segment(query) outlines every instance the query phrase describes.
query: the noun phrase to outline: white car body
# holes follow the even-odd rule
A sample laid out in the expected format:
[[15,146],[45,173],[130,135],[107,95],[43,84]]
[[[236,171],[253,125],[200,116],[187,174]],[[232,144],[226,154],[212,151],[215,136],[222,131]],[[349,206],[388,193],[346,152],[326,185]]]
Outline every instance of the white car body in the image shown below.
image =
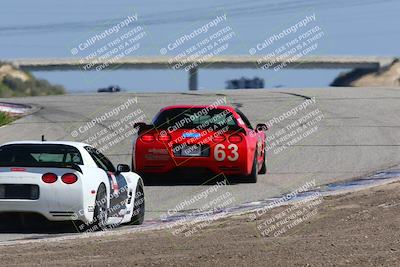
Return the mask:
[[[0,194],[0,213],[8,212],[19,213],[35,213],[40,214],[50,221],[67,221],[72,220],[81,221],[88,224],[94,222],[94,211],[96,203],[96,194],[101,184],[106,187],[107,204],[108,210],[112,210],[116,213],[113,216],[110,212],[106,224],[112,224],[129,223],[134,215],[134,202],[135,196],[139,187],[143,190],[143,182],[140,176],[132,172],[117,172],[113,174],[99,167],[87,149],[90,145],[74,142],[24,141],[22,142],[14,142],[1,145],[0,149],[8,145],[63,145],[76,148],[80,153],[82,161],[81,165],[61,166],[52,167],[50,166],[21,166],[21,164],[16,164],[16,166],[4,166],[0,161],[0,186],[7,185],[7,188],[18,188],[19,185],[34,185],[35,189],[31,188],[31,199],[15,199],[6,198],[5,189]],[[61,176],[67,173],[73,173],[79,178],[74,184],[68,184],[61,182]],[[41,179],[44,173],[55,173],[58,177],[57,181],[53,183],[46,183]],[[122,197],[118,200],[119,207],[117,207],[113,201],[118,197]],[[36,197],[36,184],[40,192]],[[122,180],[124,187],[117,186]]]

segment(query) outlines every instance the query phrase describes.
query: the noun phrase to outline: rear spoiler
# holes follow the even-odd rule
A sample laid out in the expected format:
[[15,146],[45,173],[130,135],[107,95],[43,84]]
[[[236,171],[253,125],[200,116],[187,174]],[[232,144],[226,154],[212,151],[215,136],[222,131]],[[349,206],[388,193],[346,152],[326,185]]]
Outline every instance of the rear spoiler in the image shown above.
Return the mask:
[[[139,135],[146,131],[146,132],[155,129],[160,129],[164,130],[168,129],[168,125],[166,125],[167,127],[158,126],[146,124],[144,123],[136,123],[134,126],[134,128],[138,128],[138,133]],[[243,133],[245,136],[246,134],[246,130],[243,128],[239,126],[235,125],[228,125],[228,130],[230,131],[234,131],[238,133]]]
[[138,130],[138,134],[141,134],[142,132],[150,130],[155,129],[155,126],[151,125],[149,125],[143,122],[139,122],[134,124],[134,128],[137,128]]
[[41,168],[66,168],[75,170],[81,173],[82,173],[80,166],[74,163],[59,163],[55,162],[51,163],[44,162],[30,163],[17,163],[19,162],[13,163],[6,163],[0,162],[0,167],[31,167],[36,168],[34,167]]

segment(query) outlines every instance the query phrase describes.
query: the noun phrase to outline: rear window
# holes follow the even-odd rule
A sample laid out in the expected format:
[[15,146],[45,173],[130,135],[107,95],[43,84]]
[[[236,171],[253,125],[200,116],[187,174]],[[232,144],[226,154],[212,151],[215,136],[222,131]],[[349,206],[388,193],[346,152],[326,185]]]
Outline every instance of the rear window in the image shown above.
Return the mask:
[[68,164],[75,163],[73,164],[83,165],[82,158],[80,153],[78,149],[74,147],[66,145],[50,144],[16,144],[12,145],[7,145],[0,147],[0,164],[6,164],[4,165],[15,163],[22,164],[49,163],[64,163]]
[[236,119],[234,118],[232,113],[227,110],[223,109],[212,109],[208,110],[201,108],[193,108],[189,109],[181,108],[176,108],[163,111],[160,113],[158,115],[153,122],[153,125],[159,128],[166,128],[169,126],[174,126],[174,125],[178,128],[189,129],[194,128],[201,125],[218,126],[230,126],[232,127],[237,126]]

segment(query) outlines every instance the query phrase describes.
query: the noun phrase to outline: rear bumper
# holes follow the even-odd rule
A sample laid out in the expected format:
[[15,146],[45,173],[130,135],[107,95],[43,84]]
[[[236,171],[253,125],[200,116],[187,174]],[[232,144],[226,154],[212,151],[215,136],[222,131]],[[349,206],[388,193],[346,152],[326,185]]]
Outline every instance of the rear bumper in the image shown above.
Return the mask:
[[168,160],[158,161],[151,160],[147,160],[143,158],[139,159],[135,166],[136,166],[136,171],[140,173],[161,174],[169,173],[177,169],[191,169],[195,170],[201,168],[207,169],[211,172],[215,174],[223,173],[227,175],[233,175],[248,174],[248,167],[246,162],[230,162],[222,161],[220,162],[216,161],[210,157],[173,157],[169,156]]
[[[47,184],[43,183],[37,184],[39,187],[39,198],[34,200],[28,199],[0,199],[0,213],[35,213],[41,215],[50,221],[65,221],[78,220],[86,222],[90,222],[93,218],[93,210],[89,212],[88,207],[85,207],[83,200],[83,196],[80,182],[67,187],[64,185],[60,186],[57,182],[53,184]],[[13,179],[2,179],[1,184],[19,184]],[[32,181],[34,180],[26,179],[22,182],[25,184],[36,184]]]
[[[168,143],[164,143],[157,140],[150,142],[143,142],[139,137],[135,142],[132,165],[134,166],[134,170],[139,173],[158,174],[166,174],[178,169],[192,169],[205,168],[214,174],[239,175],[247,175],[251,173],[254,151],[255,148],[249,146],[247,141],[244,137],[240,143],[231,143],[226,140],[219,143],[214,143],[213,141],[203,142],[200,141],[186,142],[179,140],[179,137],[175,137],[174,141]],[[189,152],[182,153],[182,148],[195,145],[201,145],[201,152],[194,150],[198,156],[181,156]],[[187,151],[192,152],[189,148]]]
[[65,221],[78,220],[88,222],[89,220],[82,211],[84,210],[84,207],[78,203],[71,202],[62,204],[61,203],[55,204],[50,204],[46,202],[38,200],[20,200],[0,199],[0,213],[35,213],[41,215],[50,221]]

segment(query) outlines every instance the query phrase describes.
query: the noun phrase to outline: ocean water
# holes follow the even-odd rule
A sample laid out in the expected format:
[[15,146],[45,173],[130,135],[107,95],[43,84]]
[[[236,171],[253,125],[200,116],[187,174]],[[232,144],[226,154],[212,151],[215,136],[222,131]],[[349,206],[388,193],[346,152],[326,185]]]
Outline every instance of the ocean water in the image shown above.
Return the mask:
[[[7,0],[2,2],[0,10],[0,60],[19,58],[63,58],[72,57],[72,49],[95,35],[113,27],[129,16],[137,15],[137,20],[117,33],[113,33],[93,46],[74,55],[80,57],[89,56],[92,52],[139,25],[146,36],[139,41],[140,46],[128,55],[161,55],[161,48],[167,48],[167,55],[178,55],[193,46],[203,47],[199,42],[224,29],[228,29],[232,37],[225,41],[219,50],[209,50],[220,55],[249,55],[249,50],[256,47],[256,54],[261,57],[290,42],[304,33],[317,27],[324,34],[314,42],[316,48],[308,52],[307,55],[371,55],[394,56],[399,54],[400,1],[390,0],[383,1],[371,0],[286,0],[220,1],[216,0],[190,1],[177,0],[163,1],[69,1],[64,2],[45,0],[37,1]],[[65,86],[70,92],[93,91],[100,87],[116,84],[127,90],[136,91],[187,91],[187,72],[183,70],[174,70],[171,63],[171,70],[134,70],[47,72],[35,72],[34,75]],[[199,86],[201,90],[224,89],[226,79],[257,76],[264,79],[267,87],[323,87],[328,85],[341,70],[293,70],[231,69],[215,70],[201,69],[199,73]],[[225,16],[225,20],[185,42],[177,48],[169,50],[178,39],[199,29],[221,16]],[[293,31],[266,48],[258,50],[269,38],[295,26],[297,31]],[[298,23],[310,17],[316,18],[302,28]]]

